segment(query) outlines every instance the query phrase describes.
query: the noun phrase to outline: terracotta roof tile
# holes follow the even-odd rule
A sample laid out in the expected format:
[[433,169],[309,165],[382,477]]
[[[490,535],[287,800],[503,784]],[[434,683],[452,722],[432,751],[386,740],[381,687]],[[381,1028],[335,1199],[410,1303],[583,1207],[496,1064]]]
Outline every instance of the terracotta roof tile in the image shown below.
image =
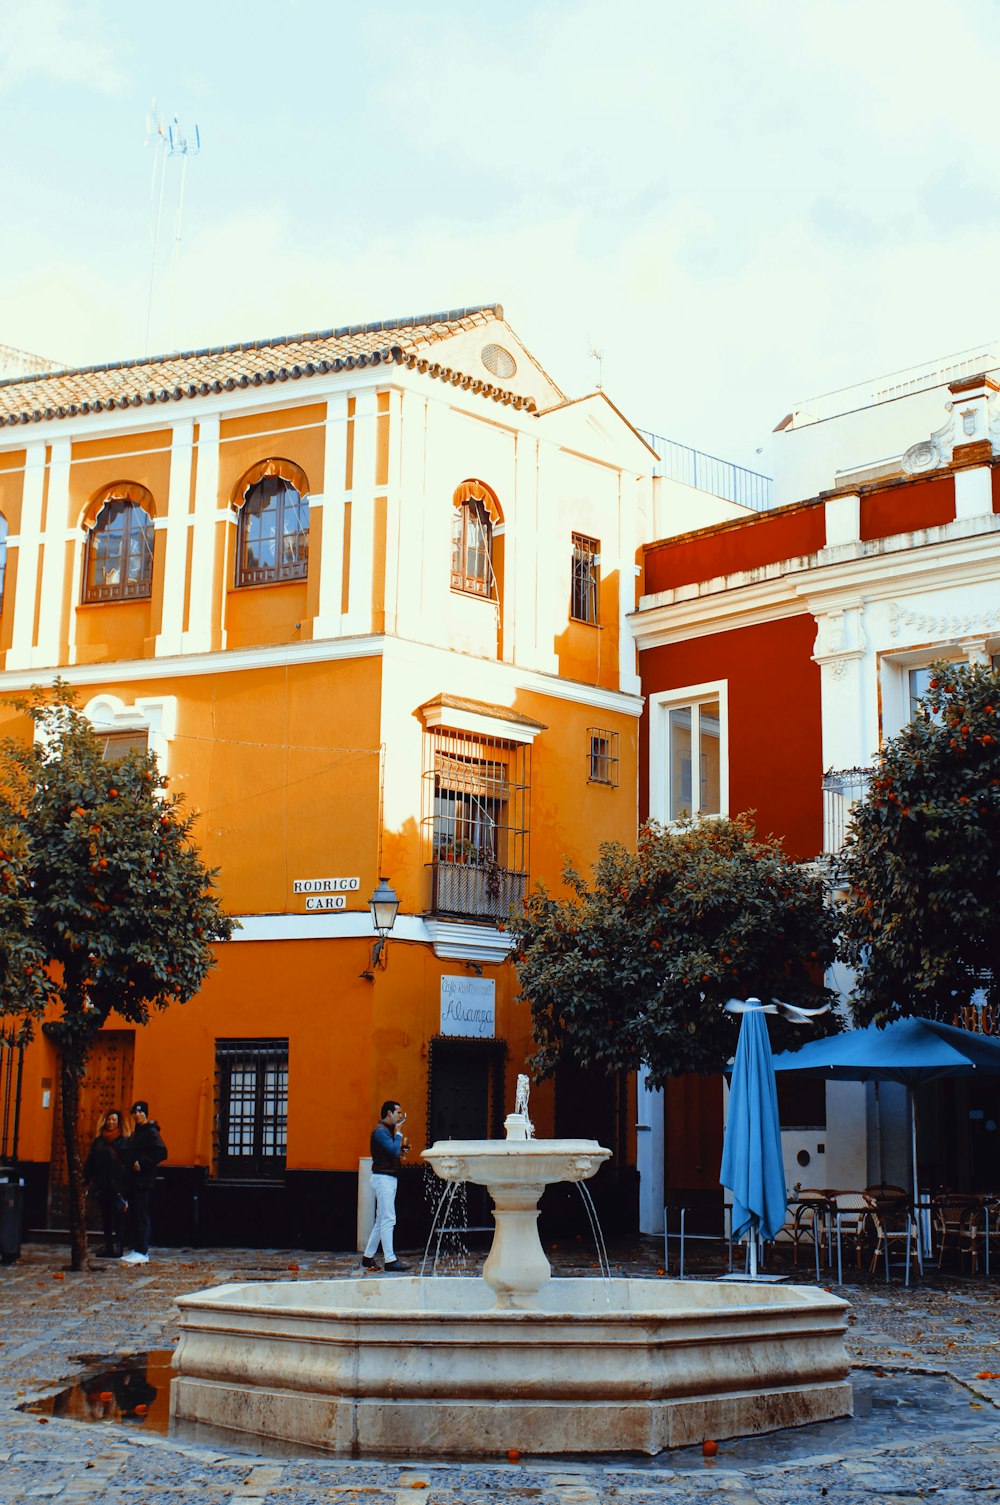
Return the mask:
[[348,326],[325,331],[284,336],[98,366],[58,371],[0,381],[0,427],[122,408],[138,407],[250,386],[260,386],[386,362],[403,364],[518,407],[534,408],[534,401],[434,363],[426,354],[434,345],[452,335],[504,317],[500,305],[485,305],[399,319]]

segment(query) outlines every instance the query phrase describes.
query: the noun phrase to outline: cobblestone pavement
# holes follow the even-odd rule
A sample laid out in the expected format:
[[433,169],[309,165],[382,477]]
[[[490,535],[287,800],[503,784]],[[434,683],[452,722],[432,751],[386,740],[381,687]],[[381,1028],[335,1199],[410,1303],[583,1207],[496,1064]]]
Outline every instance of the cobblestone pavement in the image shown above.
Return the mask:
[[[107,1356],[169,1351],[177,1336],[174,1296],[232,1279],[320,1278],[357,1272],[351,1257],[277,1251],[155,1251],[148,1267],[97,1261],[89,1274],[72,1275],[63,1249],[31,1244],[16,1265],[0,1268],[0,1505],[51,1499],[67,1505],[101,1502],[125,1505],[223,1505],[422,1505],[648,1505],[652,1502],[724,1502],[728,1505],[794,1505],[826,1498],[834,1505],[886,1505],[920,1498],[956,1502],[1000,1501],[1000,1281],[956,1278],[918,1281],[909,1290],[875,1283],[843,1288],[853,1306],[849,1335],[855,1386],[856,1417],[761,1438],[722,1442],[713,1461],[694,1448],[658,1456],[462,1464],[337,1460],[321,1455],[269,1455],[251,1440],[235,1443],[166,1436],[166,1386],[141,1420],[94,1424],[17,1409],[63,1388]],[[611,1258],[616,1274],[659,1274],[658,1245],[652,1240]],[[580,1245],[553,1253],[561,1275],[594,1273]]]

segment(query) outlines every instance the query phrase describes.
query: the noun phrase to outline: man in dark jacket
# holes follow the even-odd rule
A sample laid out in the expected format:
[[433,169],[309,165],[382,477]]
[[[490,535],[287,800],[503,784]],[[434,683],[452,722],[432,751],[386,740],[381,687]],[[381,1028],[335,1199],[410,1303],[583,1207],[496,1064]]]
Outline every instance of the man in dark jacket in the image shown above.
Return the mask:
[[382,1104],[379,1121],[371,1135],[370,1142],[372,1161],[371,1185],[376,1199],[375,1221],[362,1258],[362,1268],[373,1270],[378,1268],[374,1257],[381,1242],[384,1255],[384,1269],[386,1273],[399,1273],[408,1268],[394,1256],[393,1235],[395,1223],[395,1201],[401,1157],[409,1147],[409,1142],[402,1136],[401,1127],[406,1117],[397,1101],[388,1100]]
[[136,1125],[123,1157],[126,1165],[126,1191],[133,1248],[122,1256],[122,1262],[133,1264],[147,1263],[149,1258],[150,1218],[149,1204],[157,1167],[168,1155],[157,1123],[149,1119],[149,1102],[138,1099],[132,1106],[131,1113]]

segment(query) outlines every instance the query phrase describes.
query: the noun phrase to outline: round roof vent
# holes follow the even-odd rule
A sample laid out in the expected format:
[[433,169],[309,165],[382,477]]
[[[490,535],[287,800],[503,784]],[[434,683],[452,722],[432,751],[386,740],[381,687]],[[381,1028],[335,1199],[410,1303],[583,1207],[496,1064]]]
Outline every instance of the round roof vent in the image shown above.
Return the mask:
[[500,345],[491,343],[484,347],[481,354],[482,361],[487,370],[493,375],[501,379],[509,379],[515,375],[517,368],[515,360],[509,352]]

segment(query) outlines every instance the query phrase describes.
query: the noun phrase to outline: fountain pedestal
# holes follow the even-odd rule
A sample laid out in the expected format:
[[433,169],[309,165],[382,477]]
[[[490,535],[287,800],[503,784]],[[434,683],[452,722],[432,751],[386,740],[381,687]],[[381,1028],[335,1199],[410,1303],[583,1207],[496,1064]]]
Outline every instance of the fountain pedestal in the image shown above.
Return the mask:
[[537,1309],[539,1293],[552,1274],[541,1245],[537,1226],[539,1202],[546,1185],[590,1179],[612,1153],[592,1140],[530,1140],[525,1131],[528,1121],[520,1115],[509,1115],[505,1124],[507,1137],[502,1141],[442,1141],[422,1154],[442,1181],[469,1181],[486,1186],[494,1204],[496,1229],[493,1244],[483,1270],[483,1279],[494,1292],[498,1309],[528,1310]]

